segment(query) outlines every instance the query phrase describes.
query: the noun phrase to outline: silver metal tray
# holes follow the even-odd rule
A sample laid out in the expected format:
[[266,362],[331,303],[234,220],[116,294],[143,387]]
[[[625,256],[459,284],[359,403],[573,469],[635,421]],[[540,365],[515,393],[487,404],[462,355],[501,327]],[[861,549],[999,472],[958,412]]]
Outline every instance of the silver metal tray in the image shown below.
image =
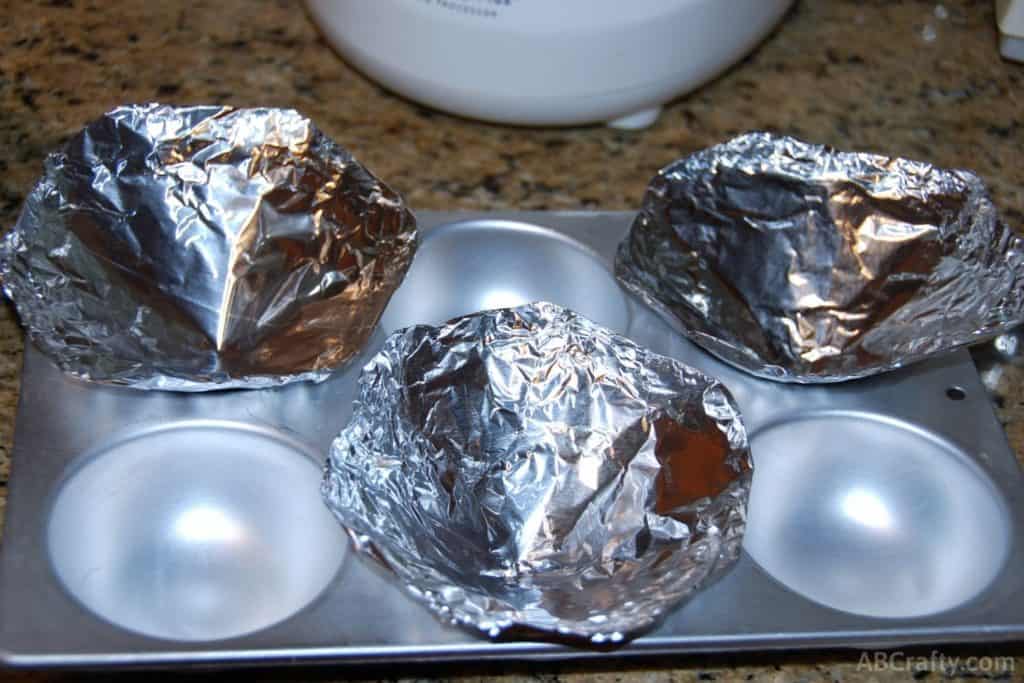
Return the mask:
[[879,646],[1018,639],[1024,636],[1024,481],[966,351],[874,379],[832,386],[780,385],[747,376],[704,355],[617,286],[609,265],[632,215],[615,213],[432,214],[421,215],[425,239],[407,279],[389,306],[366,354],[373,353],[387,332],[415,322],[437,322],[466,312],[542,299],[568,306],[663,353],[719,376],[731,387],[746,417],[756,466],[744,556],[732,572],[672,614],[659,629],[619,649],[599,651],[532,642],[496,643],[439,623],[368,561],[348,551],[344,535],[319,501],[320,464],[334,435],[347,422],[360,362],[322,385],[299,385],[268,391],[183,395],[92,387],[66,378],[30,347],[26,352],[0,571],[0,657],[13,666],[223,665],[307,661],[366,662],[408,660],[599,657],[707,651]]

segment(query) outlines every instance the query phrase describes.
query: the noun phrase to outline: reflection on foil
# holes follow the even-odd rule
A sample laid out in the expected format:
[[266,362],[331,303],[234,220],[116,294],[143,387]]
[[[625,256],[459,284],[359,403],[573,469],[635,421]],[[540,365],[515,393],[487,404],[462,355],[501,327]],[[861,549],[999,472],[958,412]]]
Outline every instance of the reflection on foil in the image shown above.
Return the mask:
[[358,545],[391,568],[409,592],[446,620],[476,628],[492,636],[549,636],[612,644],[652,626],[661,616],[738,559],[752,472],[746,434],[732,397],[720,383],[672,359],[658,356],[558,305],[539,303],[465,316],[437,327],[415,326],[395,333],[363,371],[354,417],[334,443],[324,483],[324,498]]
[[0,246],[0,276],[33,342],[64,370],[84,379],[139,388],[189,390],[271,386],[298,379],[321,380],[364,346],[390,296],[404,276],[416,249],[416,222],[399,197],[296,111],[199,106],[181,108],[153,105],[120,107],[95,121],[46,159],[44,175],[29,195],[18,222]]
[[868,154],[847,153],[766,133],[750,133],[672,164],[660,172],[649,185],[642,211],[619,250],[616,271],[621,282],[667,318],[694,342],[731,364],[766,378],[798,382],[832,382],[872,375],[996,336],[1024,319],[1024,241],[1003,224],[980,179],[968,171],[938,169],[923,163]]

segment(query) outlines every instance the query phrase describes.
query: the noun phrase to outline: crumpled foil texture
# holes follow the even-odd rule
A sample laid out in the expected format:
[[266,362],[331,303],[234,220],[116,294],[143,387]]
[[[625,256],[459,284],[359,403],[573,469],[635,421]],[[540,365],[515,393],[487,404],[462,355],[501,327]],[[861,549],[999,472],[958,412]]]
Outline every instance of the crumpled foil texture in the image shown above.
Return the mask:
[[443,620],[474,628],[494,637],[552,637],[559,640],[614,644],[650,627],[679,602],[730,566],[739,556],[752,471],[746,434],[736,405],[722,384],[672,359],[656,355],[570,311],[546,302],[467,315],[437,327],[415,326],[395,333],[363,371],[354,417],[333,444],[323,487],[324,498],[359,547],[389,567],[407,589]]
[[663,168],[649,185],[642,210],[618,252],[616,272],[621,282],[677,326],[690,339],[723,360],[756,375],[776,380],[810,383],[843,381],[886,371],[998,335],[1024,319],[1024,240],[1002,223],[985,187],[975,174],[961,170],[942,170],[924,163],[869,154],[848,153],[767,133],[749,133]]
[[411,262],[416,248],[416,222],[399,197],[296,111],[199,106],[179,108],[154,104],[119,107],[92,123],[45,160],[45,173],[28,197],[17,224],[0,245],[0,277],[34,343],[64,370],[83,379],[147,389],[184,390],[267,387],[298,379],[321,380],[362,348]]

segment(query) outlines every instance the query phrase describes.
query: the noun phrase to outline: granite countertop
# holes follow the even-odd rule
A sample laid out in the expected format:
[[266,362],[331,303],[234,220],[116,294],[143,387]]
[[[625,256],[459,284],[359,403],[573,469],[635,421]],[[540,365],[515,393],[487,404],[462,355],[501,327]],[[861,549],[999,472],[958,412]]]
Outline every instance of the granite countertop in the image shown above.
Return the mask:
[[[132,1],[54,0],[11,5],[0,29],[0,224],[9,228],[40,169],[43,157],[88,121],[118,104],[149,101],[298,107],[406,197],[413,207],[424,209],[635,209],[653,172],[676,158],[749,129],[768,129],[842,147],[919,158],[939,165],[972,168],[984,177],[1011,225],[1024,225],[1024,66],[999,59],[992,0],[903,1],[803,0],[757,52],[716,81],[668,106],[659,121],[646,131],[628,132],[598,126],[573,129],[525,129],[477,123],[432,111],[393,96],[345,65],[319,36],[299,4],[286,1],[217,0],[187,3]],[[858,652],[781,655],[697,657],[629,663],[450,668],[416,674],[452,676],[456,680],[624,681],[744,680],[811,681],[900,679],[907,674],[858,672]],[[2,519],[23,340],[10,306],[0,307],[0,515]],[[1000,380],[997,408],[1018,456],[1024,452],[1024,372],[1010,367]],[[949,653],[1018,656],[1018,646],[944,649]],[[44,680],[43,674],[17,674],[17,680]],[[260,678],[295,675],[286,671],[260,674]],[[1024,672],[1024,657],[1016,658],[1017,672]],[[405,675],[378,671],[360,675]]]

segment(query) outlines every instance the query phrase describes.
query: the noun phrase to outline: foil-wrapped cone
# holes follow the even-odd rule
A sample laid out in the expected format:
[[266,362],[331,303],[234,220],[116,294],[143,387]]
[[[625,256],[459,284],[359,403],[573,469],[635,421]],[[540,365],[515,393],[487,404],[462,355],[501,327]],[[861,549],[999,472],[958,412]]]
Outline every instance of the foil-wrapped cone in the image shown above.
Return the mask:
[[674,360],[654,354],[566,309],[545,302],[465,316],[438,327],[417,326],[395,333],[363,371],[354,417],[333,444],[323,488],[324,498],[359,547],[390,567],[409,591],[442,618],[495,636],[542,636],[613,644],[651,626],[667,611],[733,563],[740,551],[752,468],[744,426],[729,392],[718,382]]
[[83,379],[149,389],[194,390],[270,386],[298,379],[321,380],[362,348],[412,260],[416,244],[415,220],[398,196],[296,111],[199,106],[181,108],[153,105],[120,107],[94,122],[46,159],[44,175],[29,195],[17,224],[0,245],[0,276],[33,342],[63,369]]
[[1002,223],[981,179],[968,171],[939,169],[923,163],[868,154],[849,153],[765,133],[750,133],[672,164],[660,172],[649,185],[642,210],[618,253],[616,272],[621,282],[676,324],[692,340],[725,361],[764,378],[797,382],[833,382],[875,374],[993,337],[1024,319],[1024,242]]

